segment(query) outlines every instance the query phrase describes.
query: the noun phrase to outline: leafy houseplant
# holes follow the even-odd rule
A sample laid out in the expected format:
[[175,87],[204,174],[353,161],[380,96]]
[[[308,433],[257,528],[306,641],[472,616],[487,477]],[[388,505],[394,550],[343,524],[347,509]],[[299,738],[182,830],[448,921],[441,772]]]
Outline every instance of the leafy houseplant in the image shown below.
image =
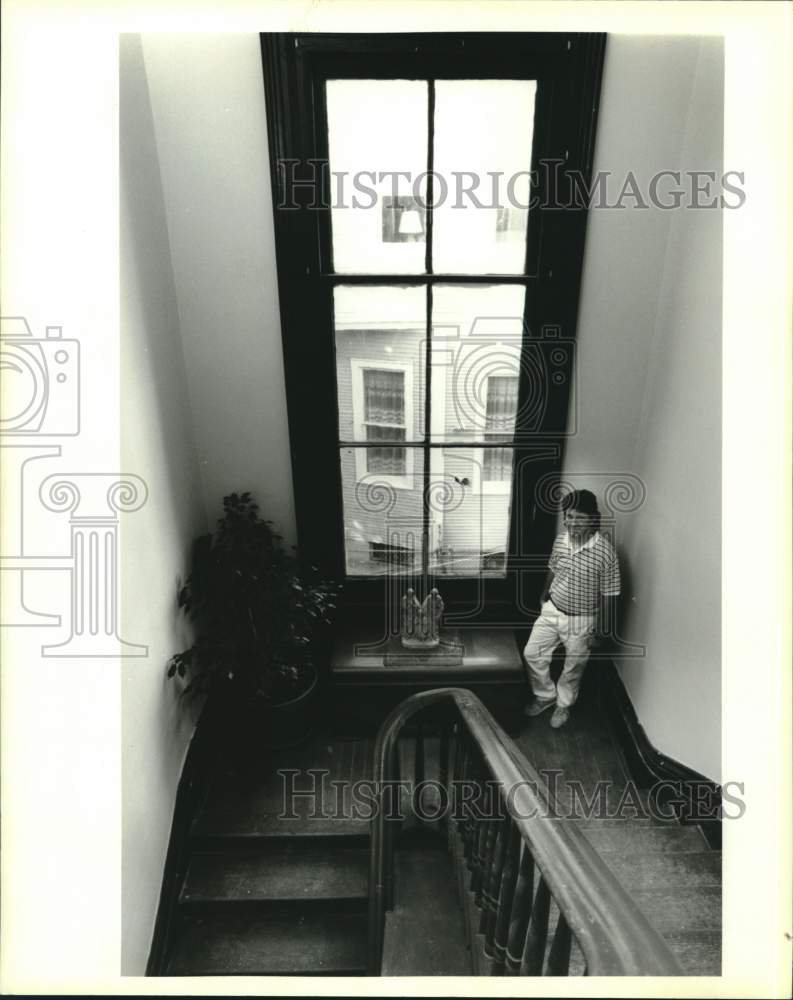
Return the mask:
[[263,520],[250,493],[233,493],[223,498],[223,514],[214,533],[195,540],[191,573],[178,593],[178,603],[194,623],[197,635],[192,646],[170,658],[167,676],[187,678],[184,694],[205,694],[230,701],[233,705],[266,708],[294,700],[315,684],[316,672],[312,657],[312,641],[320,630],[330,623],[338,588],[330,581],[323,579],[315,567],[301,567],[296,556],[288,551],[269,521]]

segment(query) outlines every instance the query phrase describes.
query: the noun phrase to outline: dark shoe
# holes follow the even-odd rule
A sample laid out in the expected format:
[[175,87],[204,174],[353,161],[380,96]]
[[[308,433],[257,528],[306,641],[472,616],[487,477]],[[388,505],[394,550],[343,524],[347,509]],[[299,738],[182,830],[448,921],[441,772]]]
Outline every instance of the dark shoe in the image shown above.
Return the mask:
[[555,700],[536,700],[526,707],[524,710],[525,715],[529,717],[535,717],[556,704]]

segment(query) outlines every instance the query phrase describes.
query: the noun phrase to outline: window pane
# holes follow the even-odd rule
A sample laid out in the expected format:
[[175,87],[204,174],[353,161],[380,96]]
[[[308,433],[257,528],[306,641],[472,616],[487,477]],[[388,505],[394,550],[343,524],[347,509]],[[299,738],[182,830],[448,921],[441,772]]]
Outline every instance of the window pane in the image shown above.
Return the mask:
[[493,482],[511,482],[512,476],[513,448],[492,448],[484,450],[483,469],[483,480],[488,483]]
[[433,270],[437,273],[523,273],[525,262],[536,81],[485,80],[439,81],[435,84],[434,151],[434,170],[443,177],[436,180],[434,193]]
[[395,428],[391,440],[401,441],[422,439],[424,429],[424,379],[426,348],[426,290],[422,288],[351,286],[338,286],[334,291],[335,336],[339,417],[339,436],[342,441],[372,441],[371,426]]
[[334,271],[341,273],[423,273],[425,269],[425,175],[428,160],[427,145],[428,87],[426,81],[392,80],[329,80],[326,86],[331,180],[331,212]]
[[363,370],[364,382],[364,409],[366,422],[386,425],[404,427],[404,412],[405,404],[404,393],[405,373],[401,371],[367,368]]
[[[488,459],[488,449],[433,449],[431,457],[430,490],[431,532],[430,569],[432,573],[443,576],[492,576],[501,577],[505,576],[512,489],[512,449],[496,449],[500,459]],[[490,480],[486,477],[497,467],[500,479]]]
[[[366,449],[367,460],[366,464],[367,472],[401,476],[406,475],[406,454],[404,448],[388,447]],[[404,441],[404,429],[385,427],[367,424],[367,441],[392,441],[396,438]]]
[[401,452],[401,474],[394,471],[394,465],[381,471],[371,471],[372,453],[384,453],[387,449],[342,448],[340,454],[344,515],[344,531],[346,572],[350,575],[383,575],[421,572],[422,504],[423,458],[420,448],[388,449],[393,452]]
[[517,412],[518,392],[518,375],[490,375],[487,381],[486,428],[488,432],[505,434],[510,435],[514,429],[515,417]]
[[511,441],[514,432],[523,334],[524,287],[508,285],[469,287],[439,284],[433,291],[433,324],[431,361],[432,383],[432,436],[435,441],[470,440],[474,441],[499,440]]

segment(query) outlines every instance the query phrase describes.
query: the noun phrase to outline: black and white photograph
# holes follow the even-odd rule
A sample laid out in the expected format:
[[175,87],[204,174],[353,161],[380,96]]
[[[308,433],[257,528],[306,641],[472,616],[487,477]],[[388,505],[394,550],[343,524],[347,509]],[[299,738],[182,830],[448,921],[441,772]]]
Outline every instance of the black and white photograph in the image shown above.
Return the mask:
[[790,525],[791,6],[781,3],[382,3],[318,3],[85,7],[9,4],[3,51],[2,498],[2,991],[12,994],[484,995],[791,996]]

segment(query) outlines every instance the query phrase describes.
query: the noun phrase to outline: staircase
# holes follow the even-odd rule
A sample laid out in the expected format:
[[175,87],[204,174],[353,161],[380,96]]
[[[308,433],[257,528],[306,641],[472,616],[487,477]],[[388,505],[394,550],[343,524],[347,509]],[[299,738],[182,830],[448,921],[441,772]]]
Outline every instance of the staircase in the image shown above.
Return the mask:
[[[672,950],[688,976],[721,976],[721,854],[709,849],[698,829],[681,827],[671,822],[668,827],[644,826],[629,822],[623,827],[600,828],[595,825],[586,829],[587,837]],[[475,905],[473,892],[467,885],[462,901],[472,944],[469,962],[473,975],[491,975],[491,964],[484,951],[484,937],[479,931],[480,912]],[[585,975],[585,960],[573,942],[569,976]],[[552,902],[549,920],[548,945],[545,958],[547,968],[558,912]]]
[[[547,718],[528,720],[517,742],[539,770],[563,770],[553,786],[560,815],[571,817],[672,950],[688,976],[721,976],[722,852],[710,848],[699,826],[682,826],[675,819],[654,815],[646,791],[628,789],[628,774],[618,746],[604,720],[604,715],[591,695],[579,702],[568,728],[551,730]],[[491,975],[491,964],[485,953],[481,917],[465,861],[459,854],[450,857],[441,838],[431,830],[397,852],[397,898],[394,910],[387,914],[383,958],[383,975]],[[608,783],[608,811],[613,813],[624,795],[635,794],[636,810],[626,805],[620,818],[599,817],[575,818],[566,783],[577,779],[591,801],[597,781]],[[427,779],[438,779],[439,741],[425,740],[425,771]],[[404,740],[400,750],[401,772],[407,776],[415,772],[409,741]],[[584,957],[573,942],[569,975],[586,975]],[[549,918],[547,962],[558,913],[552,901]]]
[[[258,775],[241,775],[220,763],[190,828],[188,856],[180,882],[163,975],[247,975],[358,976],[366,974],[370,827],[368,802],[353,798],[353,784],[373,777],[373,742],[368,739],[342,739],[319,736],[302,748],[273,752]],[[721,853],[710,849],[700,829],[656,816],[631,816],[629,807],[619,817],[572,818],[665,940],[688,975],[721,975]],[[489,975],[492,967],[484,952],[481,918],[466,865],[442,824],[421,826],[408,822],[397,842],[395,907],[386,916],[382,975]],[[620,799],[628,782],[626,766],[596,703],[581,699],[568,726],[551,731],[546,716],[527,721],[516,742],[538,770],[563,770],[556,798],[562,816],[571,813],[564,782],[578,779],[588,797],[599,780],[609,782],[609,806]],[[424,739],[423,773],[428,779],[439,778],[439,740]],[[401,774],[416,774],[413,738],[400,742]],[[585,975],[585,964],[574,943],[568,974]],[[558,914],[551,903],[549,946]],[[646,794],[639,793],[639,807],[648,813]],[[299,795],[284,798],[290,786]]]
[[[191,828],[189,860],[178,897],[172,947],[165,974],[170,976],[201,975],[363,975],[366,963],[366,912],[368,896],[368,816],[354,816],[351,789],[354,781],[371,777],[371,741],[316,740],[302,748],[272,754],[263,777],[242,776],[224,767],[214,775],[205,801]],[[312,794],[285,800],[286,780],[298,791]],[[284,779],[278,769],[297,772]]]
[[721,852],[710,849],[699,826],[682,826],[673,821],[627,819],[582,821],[587,837],[654,926],[665,939],[689,976],[721,976],[721,915],[722,911]]
[[582,827],[585,835],[673,951],[688,976],[721,976],[722,878],[722,852],[711,848],[698,825],[682,825],[674,819],[654,815],[646,792],[637,790],[635,811],[628,804],[630,774],[626,763],[606,719],[606,713],[593,686],[584,689],[567,726],[553,731],[543,715],[528,721],[516,742],[538,770],[563,769],[556,797],[562,816],[574,813],[566,782],[578,779],[590,800],[599,781],[608,785],[608,813],[614,813],[623,797],[626,804],[619,818],[609,816],[573,819]]

